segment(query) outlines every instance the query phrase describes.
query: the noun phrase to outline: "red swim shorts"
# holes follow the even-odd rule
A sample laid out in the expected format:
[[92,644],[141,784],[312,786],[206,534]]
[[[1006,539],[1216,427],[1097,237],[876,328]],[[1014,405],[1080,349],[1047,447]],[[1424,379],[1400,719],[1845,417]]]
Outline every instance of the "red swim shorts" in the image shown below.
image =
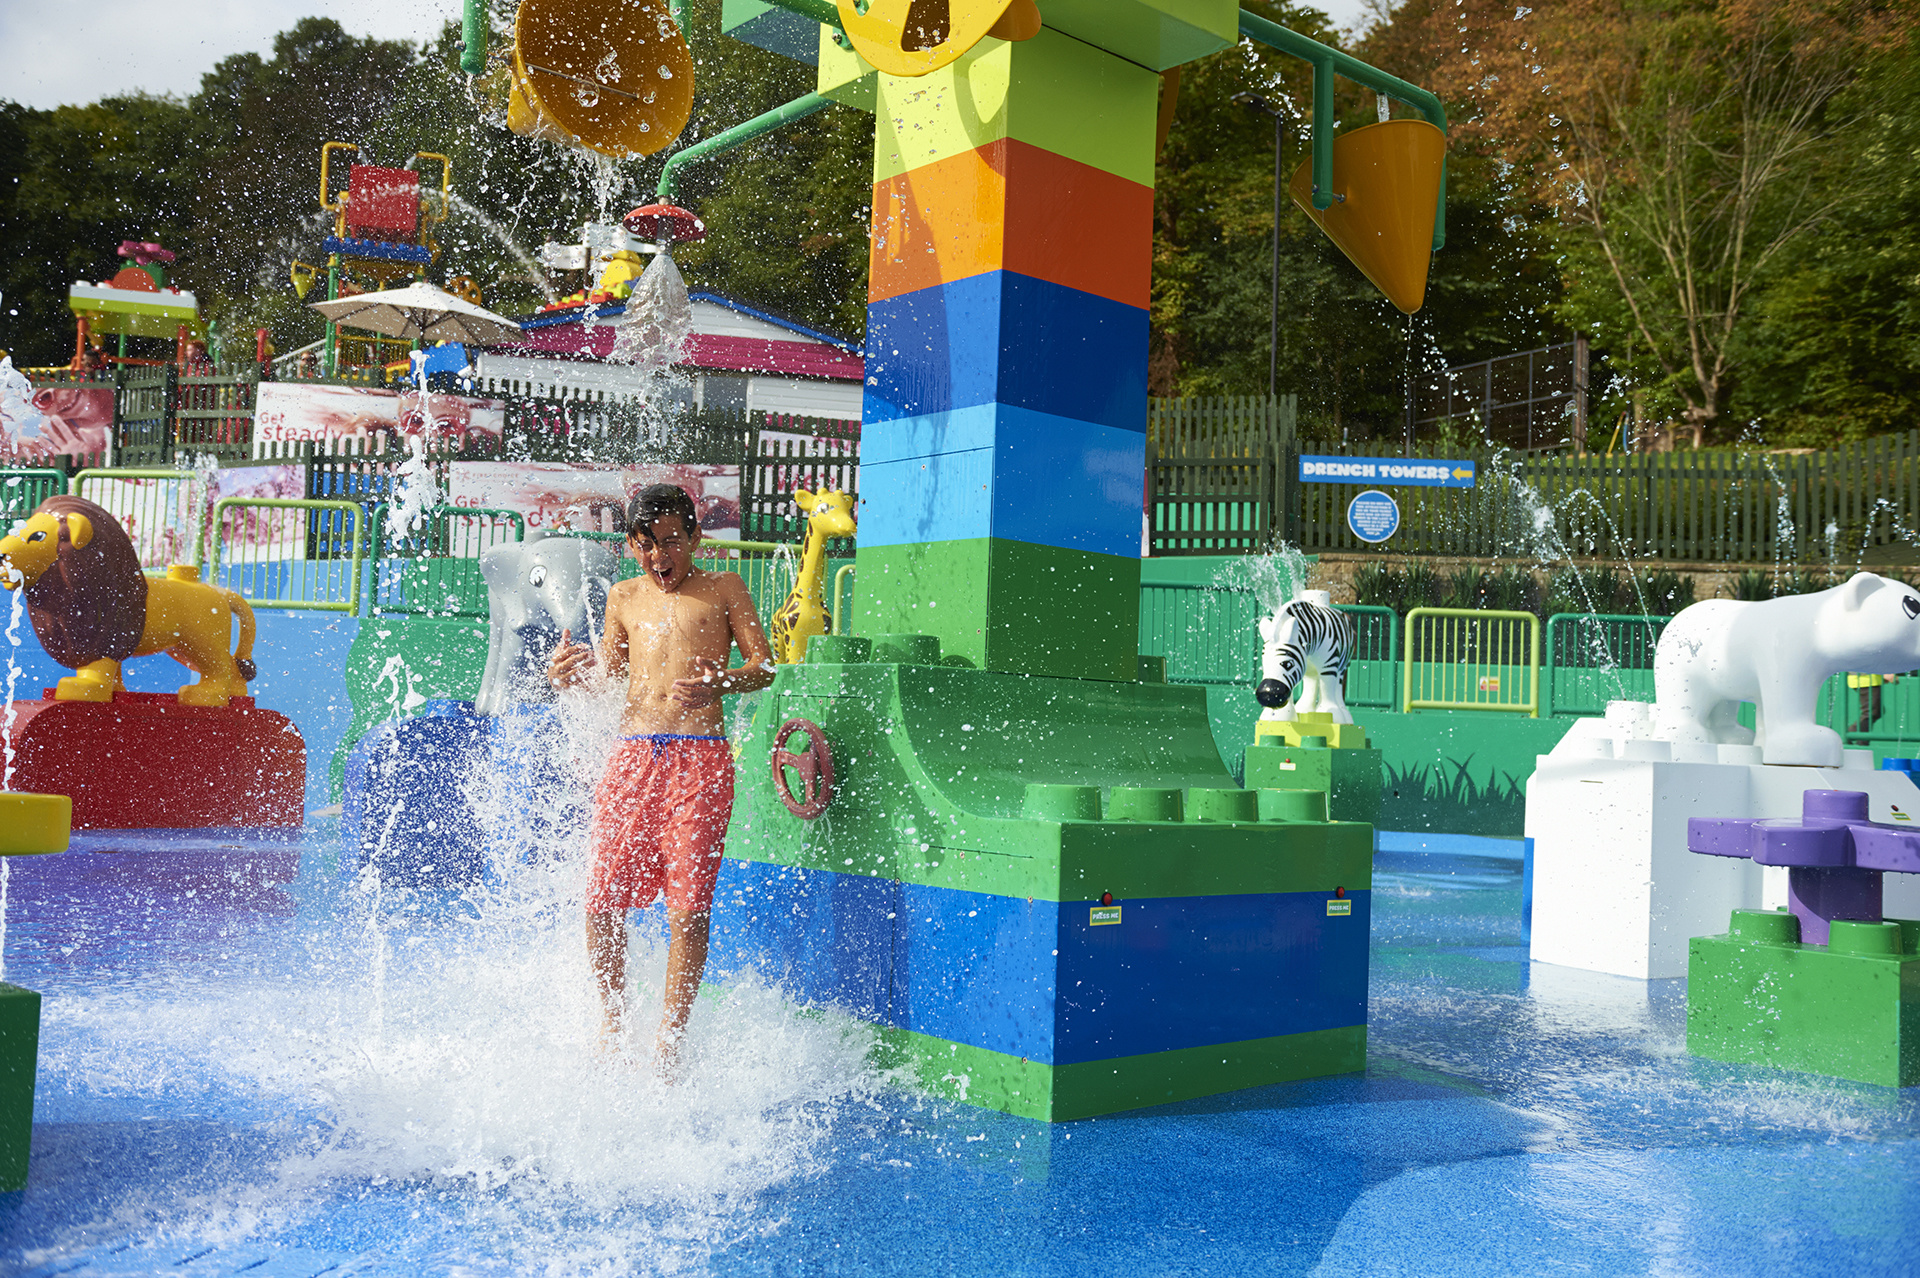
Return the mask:
[[615,751],[594,793],[594,811],[589,834],[591,869],[585,911],[595,914],[647,906],[664,894],[669,908],[699,913],[710,910],[732,804],[734,777],[732,753],[726,738],[671,735],[626,737]]

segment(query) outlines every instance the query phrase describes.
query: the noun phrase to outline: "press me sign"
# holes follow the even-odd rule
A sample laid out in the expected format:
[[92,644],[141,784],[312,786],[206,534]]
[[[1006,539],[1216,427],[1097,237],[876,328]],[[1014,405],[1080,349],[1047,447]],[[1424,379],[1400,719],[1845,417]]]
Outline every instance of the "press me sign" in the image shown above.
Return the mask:
[[1471,460],[1409,459],[1302,455],[1299,460],[1300,482],[1381,485],[1436,486],[1470,488],[1475,485],[1475,462]]

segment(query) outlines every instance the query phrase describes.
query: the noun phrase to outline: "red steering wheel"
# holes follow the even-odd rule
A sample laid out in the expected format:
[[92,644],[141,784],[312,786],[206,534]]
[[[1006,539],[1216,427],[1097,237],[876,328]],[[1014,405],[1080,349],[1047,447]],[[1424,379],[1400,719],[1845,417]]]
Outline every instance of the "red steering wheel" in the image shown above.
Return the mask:
[[[817,725],[803,718],[792,718],[782,724],[773,738],[772,773],[776,793],[791,813],[805,820],[815,819],[827,809],[834,797],[834,777],[830,749],[824,733]],[[805,732],[809,742],[804,750],[796,753],[785,748],[790,736],[797,731]],[[791,766],[799,776],[802,784],[802,795],[796,798],[791,789],[786,771]]]

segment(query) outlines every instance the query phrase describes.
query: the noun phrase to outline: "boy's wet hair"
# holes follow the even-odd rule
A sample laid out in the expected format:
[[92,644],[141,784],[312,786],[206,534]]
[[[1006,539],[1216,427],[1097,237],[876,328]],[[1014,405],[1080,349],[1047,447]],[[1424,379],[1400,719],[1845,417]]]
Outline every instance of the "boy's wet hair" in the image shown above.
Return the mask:
[[630,499],[627,509],[627,533],[630,538],[653,537],[652,526],[661,518],[678,514],[681,518],[689,537],[698,529],[698,518],[693,500],[683,488],[669,484],[655,484],[641,490]]

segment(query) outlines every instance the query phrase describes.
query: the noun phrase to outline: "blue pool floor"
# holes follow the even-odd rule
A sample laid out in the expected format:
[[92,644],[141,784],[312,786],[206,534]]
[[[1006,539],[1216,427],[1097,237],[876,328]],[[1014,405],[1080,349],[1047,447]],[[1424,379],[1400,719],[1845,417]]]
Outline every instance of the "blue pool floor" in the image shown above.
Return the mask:
[[[1920,1274],[1920,1093],[1711,1063],[1684,1053],[1684,982],[1638,982],[1528,964],[1520,932],[1521,863],[1507,848],[1385,842],[1375,878],[1367,1071],[1055,1126],[930,1101],[865,1066],[861,1026],[790,1007],[764,986],[712,989],[697,1007],[688,1085],[667,1091],[638,1066],[593,1059],[574,916],[555,921],[566,871],[475,899],[376,898],[339,876],[323,830],[282,849],[230,840],[91,836],[64,857],[11,865],[6,977],[46,996],[31,1184],[0,1199],[0,1272],[41,1275],[796,1274],[1132,1275],[1838,1274]],[[639,965],[659,965],[656,924],[641,920]]]

